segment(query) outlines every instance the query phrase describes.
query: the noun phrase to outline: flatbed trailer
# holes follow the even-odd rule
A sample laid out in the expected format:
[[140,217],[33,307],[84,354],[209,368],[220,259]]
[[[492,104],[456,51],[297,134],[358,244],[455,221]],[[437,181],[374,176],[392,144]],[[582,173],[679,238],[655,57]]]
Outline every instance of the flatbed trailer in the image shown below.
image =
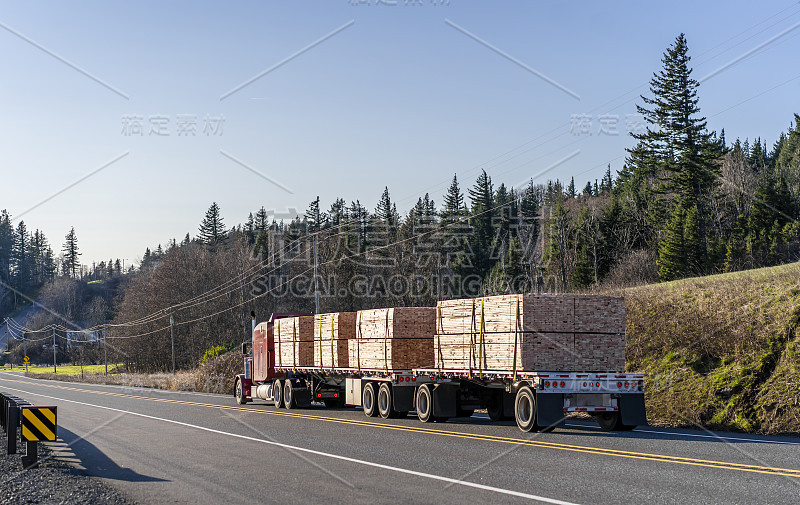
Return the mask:
[[444,422],[451,418],[470,417],[477,409],[485,409],[493,421],[513,419],[522,431],[551,430],[558,426],[570,412],[584,412],[594,416],[603,430],[627,430],[646,423],[643,374],[618,372],[562,372],[556,371],[458,370],[437,368],[404,370],[285,366],[276,366],[271,331],[272,318],[260,332],[253,323],[252,355],[243,347],[245,358],[245,373],[236,376],[234,392],[237,403],[243,404],[255,399],[272,401],[276,408],[308,408],[314,402],[324,404],[328,407],[362,407],[366,416],[389,418],[404,417],[413,410],[421,422]]

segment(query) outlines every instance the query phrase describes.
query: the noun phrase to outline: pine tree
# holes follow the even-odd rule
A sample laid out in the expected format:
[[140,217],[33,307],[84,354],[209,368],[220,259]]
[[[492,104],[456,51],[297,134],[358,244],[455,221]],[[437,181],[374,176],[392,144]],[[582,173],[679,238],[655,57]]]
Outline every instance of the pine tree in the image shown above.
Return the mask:
[[320,204],[320,198],[318,195],[309,205],[308,209],[304,215],[307,226],[308,233],[315,233],[319,231],[324,227],[327,220],[325,213],[321,211]]
[[12,225],[10,216],[5,209],[0,212],[0,281],[9,284],[11,283],[12,250],[14,243],[14,230]]
[[224,242],[226,238],[226,232],[223,219],[220,213],[220,208],[216,202],[212,202],[212,204],[207,211],[203,220],[199,228],[199,232],[198,239],[204,244],[209,245],[213,245]]
[[660,281],[668,281],[678,279],[684,276],[686,269],[686,250],[684,238],[684,233],[686,213],[680,202],[675,202],[673,214],[667,225],[665,237],[661,242],[659,247],[658,272]]
[[569,198],[576,198],[577,195],[576,188],[574,180],[574,177],[571,177],[571,179],[566,191],[566,197]]
[[[637,110],[644,118],[647,124],[646,132],[630,134],[639,142],[635,148],[628,150],[629,156],[626,162],[636,174],[659,178],[654,190],[663,195],[676,195],[685,210],[697,205],[699,220],[699,271],[705,271],[707,267],[707,214],[704,209],[719,176],[718,160],[724,152],[724,147],[714,134],[706,132],[706,119],[699,116],[697,90],[699,83],[691,77],[692,70],[689,64],[688,48],[684,34],[680,34],[664,54],[662,60],[663,68],[650,81],[651,97],[641,96],[645,106],[637,105]],[[650,209],[656,212],[649,212],[651,223],[657,224],[665,219],[663,206]]]
[[590,181],[587,181],[586,185],[583,189],[582,191],[582,195],[586,197],[589,197],[593,195],[593,190],[592,185]]
[[492,266],[490,253],[494,235],[493,221],[497,213],[495,206],[495,196],[491,179],[484,169],[477,179],[475,185],[468,191],[471,202],[471,212],[470,223],[472,231],[470,240],[473,257],[472,263],[476,274],[483,278],[488,273]]
[[73,226],[65,237],[66,241],[62,247],[62,251],[64,254],[63,266],[64,274],[72,277],[73,278],[78,278],[80,268],[79,257],[82,253],[79,252],[76,233]]
[[456,221],[466,215],[466,208],[463,194],[460,190],[456,174],[455,174],[447,192],[444,196],[444,204],[441,213],[440,213],[443,223],[451,223]]
[[15,232],[13,252],[13,259],[15,274],[15,284],[17,288],[23,291],[27,290],[30,286],[31,276],[31,263],[29,255],[29,250],[30,236],[24,221],[20,221]]

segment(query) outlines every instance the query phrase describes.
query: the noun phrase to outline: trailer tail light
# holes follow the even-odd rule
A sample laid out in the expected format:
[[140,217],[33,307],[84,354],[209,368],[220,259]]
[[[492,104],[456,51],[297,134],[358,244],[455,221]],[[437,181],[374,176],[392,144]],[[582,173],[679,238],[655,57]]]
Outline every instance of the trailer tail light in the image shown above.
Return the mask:
[[322,396],[321,392],[320,394],[319,392],[317,395],[318,398],[321,398]]
[[583,385],[583,387],[587,387],[587,382],[584,382]]
[[545,387],[549,387],[550,386],[550,382],[548,381],[545,382]]
[[338,393],[334,393],[334,398],[338,398]]
[[411,379],[412,381],[416,381],[416,377],[412,377]]
[[618,382],[617,385],[618,388],[621,388],[622,386],[622,382]]
[[560,387],[563,387],[561,388],[565,387],[565,382],[563,381],[560,382]]

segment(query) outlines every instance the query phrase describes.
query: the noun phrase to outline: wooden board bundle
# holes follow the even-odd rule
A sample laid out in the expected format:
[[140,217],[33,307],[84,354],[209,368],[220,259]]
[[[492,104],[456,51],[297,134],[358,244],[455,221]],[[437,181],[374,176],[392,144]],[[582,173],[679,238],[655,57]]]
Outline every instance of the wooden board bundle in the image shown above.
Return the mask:
[[314,344],[313,340],[314,316],[298,316],[294,317],[275,319],[273,330],[275,349],[275,363],[277,367],[314,367]]
[[313,330],[314,340],[314,366],[326,368],[349,368],[348,340],[355,338],[356,326],[356,312],[337,312],[335,313],[318,314],[314,316],[314,326]]
[[504,295],[473,299],[450,300],[439,302],[437,309],[436,366],[441,368],[475,370],[586,371],[624,370],[625,324],[624,300],[618,297],[583,295],[529,295]]
[[431,368],[434,363],[433,343],[436,326],[435,315],[435,308],[406,307],[363,310],[358,312],[355,339],[349,340],[349,363],[351,368],[393,370],[401,370],[417,368]]

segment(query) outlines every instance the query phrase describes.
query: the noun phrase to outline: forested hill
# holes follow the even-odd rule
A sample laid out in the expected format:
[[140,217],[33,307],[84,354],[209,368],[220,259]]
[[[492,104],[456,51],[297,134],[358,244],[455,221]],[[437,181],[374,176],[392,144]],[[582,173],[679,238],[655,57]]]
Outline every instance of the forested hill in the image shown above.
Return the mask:
[[[624,165],[593,181],[553,181],[510,188],[483,171],[474,182],[454,178],[439,202],[427,194],[401,216],[386,187],[373,210],[354,197],[314,199],[302,215],[283,218],[268,210],[269,201],[232,227],[224,222],[219,205],[211,204],[197,232],[146,251],[136,269],[111,261],[81,266],[76,231],[70,230],[57,258],[40,232],[31,235],[24,223],[3,212],[0,222],[0,311],[13,310],[14,293],[38,294],[69,309],[68,319],[88,327],[114,322],[108,333],[130,364],[143,369],[166,369],[170,353],[166,351],[170,308],[174,316],[179,366],[192,366],[208,347],[241,340],[248,330],[250,309],[264,317],[274,311],[315,311],[318,294],[320,311],[351,310],[382,306],[433,305],[439,299],[511,292],[595,291],[782,264],[800,260],[800,116],[788,110],[789,131],[763,133],[778,140],[768,144],[760,138],[728,140],[723,132],[710,132],[700,110],[700,87],[692,77],[688,43],[681,34],[668,49],[638,106],[645,127],[633,134]],[[43,327],[59,317],[47,312],[39,322]]]

